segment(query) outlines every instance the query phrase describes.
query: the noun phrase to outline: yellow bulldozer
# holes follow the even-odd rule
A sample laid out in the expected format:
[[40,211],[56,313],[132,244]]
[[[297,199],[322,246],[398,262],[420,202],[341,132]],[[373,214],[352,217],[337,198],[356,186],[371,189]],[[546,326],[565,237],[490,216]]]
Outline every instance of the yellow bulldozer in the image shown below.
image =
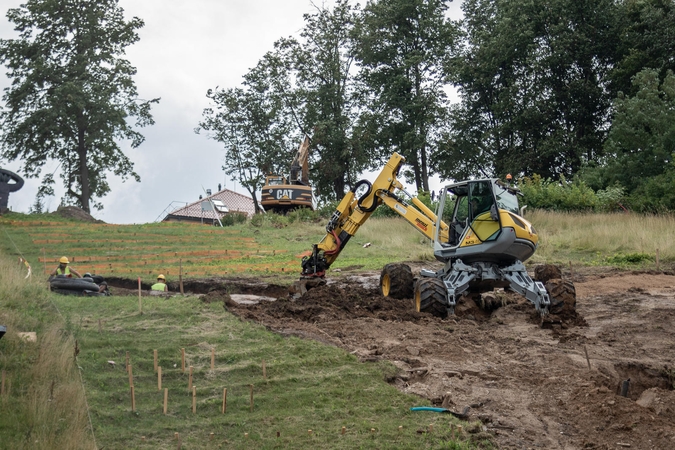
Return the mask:
[[302,279],[325,277],[326,272],[348,242],[379,205],[385,205],[397,213],[431,241],[436,259],[445,265],[439,271],[421,270],[416,279],[408,265],[397,263],[386,265],[381,272],[380,287],[382,295],[397,298],[413,297],[415,310],[443,317],[452,314],[459,299],[464,295],[480,294],[498,288],[510,289],[524,296],[542,316],[560,313],[566,303],[575,302],[574,287],[568,282],[561,282],[548,288],[540,281],[534,281],[529,275],[523,262],[534,254],[538,244],[538,236],[532,224],[524,218],[518,202],[519,189],[495,178],[462,181],[445,186],[440,194],[436,214],[417,198],[406,191],[397,176],[406,159],[394,152],[373,183],[362,179],[343,198],[329,220],[324,238],[312,247],[312,254],[302,259]]

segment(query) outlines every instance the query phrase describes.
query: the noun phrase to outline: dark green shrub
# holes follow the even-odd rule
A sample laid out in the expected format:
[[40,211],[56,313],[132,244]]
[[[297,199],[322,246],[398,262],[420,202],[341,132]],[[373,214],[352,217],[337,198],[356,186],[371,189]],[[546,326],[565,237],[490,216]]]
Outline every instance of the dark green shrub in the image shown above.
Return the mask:
[[240,212],[230,212],[221,218],[221,222],[223,226],[232,226],[236,224],[245,223],[247,219],[247,214]]

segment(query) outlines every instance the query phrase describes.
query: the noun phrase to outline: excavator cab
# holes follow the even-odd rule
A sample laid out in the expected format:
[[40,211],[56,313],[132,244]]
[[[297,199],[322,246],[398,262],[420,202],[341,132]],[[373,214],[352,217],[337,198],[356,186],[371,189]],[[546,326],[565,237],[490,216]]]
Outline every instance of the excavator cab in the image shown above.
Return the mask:
[[438,220],[449,224],[448,240],[434,238],[434,248],[437,259],[444,261],[460,257],[465,263],[476,260],[500,263],[509,263],[517,260],[525,261],[535,252],[538,238],[531,224],[519,216],[517,193],[516,189],[506,185],[496,178],[464,181],[446,186],[440,199],[439,208],[443,213],[437,215]]

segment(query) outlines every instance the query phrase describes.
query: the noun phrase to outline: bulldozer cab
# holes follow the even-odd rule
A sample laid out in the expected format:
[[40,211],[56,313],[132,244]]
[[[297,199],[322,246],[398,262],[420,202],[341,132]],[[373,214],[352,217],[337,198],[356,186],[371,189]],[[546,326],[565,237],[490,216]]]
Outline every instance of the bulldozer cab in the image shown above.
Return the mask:
[[274,186],[280,185],[284,185],[288,184],[286,178],[282,176],[278,175],[267,175],[265,185]]
[[439,208],[443,213],[439,215],[445,223],[450,223],[449,241],[441,244],[452,247],[463,245],[473,245],[495,239],[501,229],[501,224],[498,209],[502,204],[496,200],[494,187],[497,180],[491,179],[474,180],[457,183],[447,186],[444,191],[445,195],[441,196]]

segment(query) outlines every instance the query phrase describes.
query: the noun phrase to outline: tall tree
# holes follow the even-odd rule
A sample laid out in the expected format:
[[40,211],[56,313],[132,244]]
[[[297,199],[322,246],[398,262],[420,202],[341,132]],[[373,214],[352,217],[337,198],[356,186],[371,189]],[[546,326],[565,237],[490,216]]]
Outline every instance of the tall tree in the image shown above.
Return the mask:
[[462,100],[462,106],[454,111],[454,137],[445,150],[448,157],[442,171],[446,177],[453,177],[455,168],[487,164],[485,171],[495,173],[537,174],[558,179],[558,175],[572,175],[588,161],[597,160],[602,154],[602,145],[608,128],[611,100],[608,75],[613,66],[617,39],[616,6],[614,0],[601,0],[590,2],[571,0],[552,0],[545,2],[533,2],[529,0],[467,0],[463,3],[465,40],[462,55],[457,62],[457,82]]
[[287,173],[300,138],[291,113],[287,108],[286,94],[290,89],[290,80],[285,67],[277,52],[269,52],[244,76],[243,87],[239,88],[209,90],[206,95],[212,103],[211,107],[205,109],[197,133],[203,130],[209,132],[209,137],[224,144],[225,153],[223,169],[234,180],[239,182],[252,196],[256,213],[261,212],[257,196],[264,183],[266,173]]
[[[0,60],[7,66],[12,83],[2,96],[6,107],[1,111],[3,156],[10,160],[22,159],[22,171],[28,177],[38,177],[47,160],[59,160],[63,182],[66,188],[66,202],[73,202],[89,213],[91,201],[106,195],[110,190],[106,175],[107,171],[126,180],[129,176],[140,182],[140,177],[133,170],[133,164],[120,148],[118,141],[127,140],[136,148],[145,138],[133,128],[154,124],[149,108],[160,99],[146,101],[139,99],[133,77],[137,70],[123,57],[126,47],[138,41],[137,30],[145,24],[136,16],[127,22],[117,0],[29,0],[24,4],[8,11],[7,16],[19,33],[19,39],[0,40]],[[53,194],[54,179],[48,174],[42,180],[41,195]],[[93,206],[101,210],[102,205],[95,202]]]
[[362,23],[357,29],[359,44],[355,47],[358,59],[363,68],[362,73],[363,79],[369,90],[371,111],[363,116],[363,125],[367,144],[381,156],[388,157],[394,149],[405,156],[412,169],[412,173],[407,174],[414,182],[418,190],[429,191],[429,182],[431,142],[440,126],[447,103],[445,88],[448,84],[449,68],[458,33],[458,26],[446,17],[448,0],[371,0],[365,6]]
[[342,198],[347,187],[354,184],[358,175],[365,169],[370,160],[361,147],[356,133],[355,124],[362,105],[354,73],[353,40],[350,35],[358,13],[358,7],[349,5],[349,0],[337,0],[332,9],[321,6],[313,14],[304,14],[305,24],[298,40],[292,38],[279,40],[275,45],[278,50],[284,54],[289,68],[294,75],[295,84],[292,93],[299,126],[306,133],[312,136],[312,156],[311,175],[314,187],[319,197],[325,200]]
[[661,78],[664,78],[668,70],[675,70],[675,32],[675,2],[671,0],[648,0],[642,1],[624,0],[618,3],[618,14],[621,30],[618,47],[617,63],[611,74],[612,84],[612,94],[616,95],[620,92],[631,96],[636,94],[637,86],[632,83],[632,79],[636,74],[644,69],[649,68],[658,70]]
[[675,208],[675,194],[672,189],[675,178],[675,75],[669,70],[661,83],[659,71],[655,69],[645,69],[634,76],[635,95],[630,97],[621,94],[615,103],[615,115],[611,130],[605,145],[609,157],[604,167],[600,170],[605,186],[617,183],[626,188],[631,195],[631,205],[637,209],[656,211]]

